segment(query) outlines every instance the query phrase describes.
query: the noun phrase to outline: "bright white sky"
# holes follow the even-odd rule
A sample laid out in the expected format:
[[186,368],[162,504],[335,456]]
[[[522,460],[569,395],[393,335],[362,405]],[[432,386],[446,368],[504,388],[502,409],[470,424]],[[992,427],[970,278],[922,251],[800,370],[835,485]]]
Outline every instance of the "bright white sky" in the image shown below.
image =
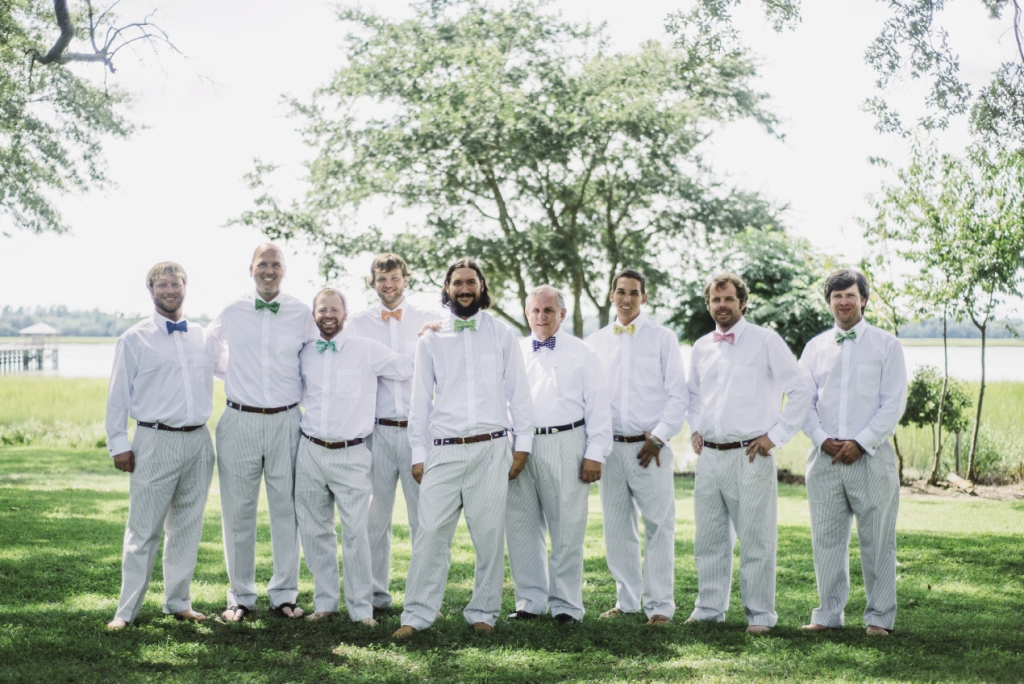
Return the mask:
[[[246,270],[253,247],[263,240],[257,231],[224,225],[252,205],[253,196],[242,180],[256,157],[285,166],[276,185],[281,194],[301,192],[301,162],[313,155],[302,143],[280,97],[286,94],[305,100],[341,64],[344,27],[334,18],[333,3],[316,0],[219,0],[182,0],[164,3],[156,18],[192,63],[167,54],[140,64],[123,52],[113,81],[137,95],[130,117],[145,128],[128,141],[107,143],[109,174],[118,186],[108,191],[61,199],[60,207],[73,232],[69,235],[0,237],[5,267],[0,273],[0,306],[60,305],[133,313],[152,309],[143,281],[148,267],[161,260],[177,260],[189,271],[188,315],[212,315],[233,298],[253,287]],[[729,126],[716,135],[704,154],[721,174],[790,207],[787,225],[823,250],[857,259],[864,245],[855,217],[871,215],[866,197],[878,189],[885,173],[867,162],[874,155],[901,162],[906,149],[901,141],[877,134],[860,105],[872,92],[874,75],[863,62],[863,52],[885,18],[883,3],[873,0],[806,2],[798,29],[777,36],[762,16],[758,0],[746,0],[738,16],[744,40],[763,60],[759,89],[769,92],[787,138],[779,142],[748,122]],[[689,0],[554,0],[553,6],[570,19],[606,22],[617,50],[630,50],[643,40],[663,36],[663,19]],[[942,23],[955,28],[950,41],[961,55],[964,74],[979,84],[1014,47],[1006,21],[991,22],[978,2],[953,2]],[[322,285],[315,251],[303,244],[289,245],[287,291],[307,300]],[[408,3],[395,0],[364,0],[362,6],[392,16],[408,15]],[[339,283],[356,311],[366,306],[366,290],[355,276]],[[957,151],[965,141],[962,131],[947,134],[942,146]],[[121,14],[128,17],[150,5],[125,0]],[[99,66],[79,65],[75,69],[99,71]],[[910,103],[918,99],[913,91],[905,92]],[[437,301],[433,291],[423,300]]]

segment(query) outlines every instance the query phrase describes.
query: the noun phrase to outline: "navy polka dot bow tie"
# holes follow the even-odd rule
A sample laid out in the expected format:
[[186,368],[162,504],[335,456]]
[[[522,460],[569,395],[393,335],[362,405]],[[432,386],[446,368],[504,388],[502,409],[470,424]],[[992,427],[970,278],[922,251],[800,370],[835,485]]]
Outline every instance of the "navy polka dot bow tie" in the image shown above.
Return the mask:
[[532,347],[534,352],[537,352],[540,348],[545,347],[549,348],[553,351],[555,348],[555,342],[556,338],[553,336],[547,339],[546,341],[542,342],[535,339],[532,342]]

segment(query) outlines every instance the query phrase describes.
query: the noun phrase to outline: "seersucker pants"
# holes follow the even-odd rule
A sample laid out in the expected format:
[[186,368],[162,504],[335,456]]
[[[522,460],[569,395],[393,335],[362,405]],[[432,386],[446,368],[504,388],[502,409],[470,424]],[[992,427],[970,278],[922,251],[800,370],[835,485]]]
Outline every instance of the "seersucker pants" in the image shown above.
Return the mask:
[[420,630],[429,628],[435,620],[442,603],[451,561],[451,547],[460,514],[463,510],[476,554],[475,572],[472,599],[462,613],[469,624],[483,622],[493,627],[500,612],[504,573],[504,532],[509,470],[512,462],[510,440],[502,438],[473,444],[432,447],[425,463],[419,502],[419,531],[413,543],[401,624]]
[[[642,467],[636,457],[643,445],[643,441],[635,443],[613,442],[611,453],[607,458],[599,485],[604,521],[604,534],[608,567],[616,583],[617,607],[625,613],[637,613],[642,608],[647,616],[662,615],[671,619],[674,615],[675,505],[674,494],[673,453],[667,445],[660,452],[660,468],[653,459],[646,469]],[[641,554],[637,510],[644,521],[644,562],[641,571]]]
[[367,525],[372,489],[370,451],[362,444],[342,449],[328,449],[301,438],[297,460],[295,493],[297,516],[306,563],[314,577],[314,611],[319,612],[337,612],[339,608],[339,564],[334,509],[336,505],[341,522],[343,577],[346,608],[351,619],[357,621],[372,617],[372,584],[370,554]]
[[698,594],[691,618],[700,621],[724,621],[730,598],[735,540],[740,539],[740,582],[743,607],[749,625],[773,627],[777,621],[775,606],[777,536],[777,478],[775,456],[756,456],[751,463],[743,448],[720,451],[705,447],[698,459],[694,491],[695,531],[694,555],[698,574]]
[[[516,609],[543,615],[550,607],[551,615],[566,614],[580,621],[585,613],[582,598],[583,550],[587,521],[590,484],[580,481],[580,470],[586,444],[586,430],[581,428],[552,435],[536,435],[525,470],[509,486],[506,516],[506,535],[509,563],[515,587]],[[546,533],[551,536],[551,553],[548,559]]]
[[294,500],[294,475],[299,436],[300,411],[298,407],[283,412],[265,415],[226,408],[217,426],[217,464],[221,499],[224,546],[229,585],[227,596],[228,605],[241,605],[251,609],[257,600],[257,589],[255,580],[257,513],[261,479],[265,479],[270,520],[273,574],[267,588],[268,599],[272,607],[295,602],[298,595],[300,551]]
[[850,590],[849,551],[852,522],[856,516],[862,570],[867,601],[864,616],[865,624],[892,630],[896,613],[896,524],[900,490],[895,453],[887,440],[872,454],[865,454],[853,464],[831,464],[831,457],[814,447],[809,450],[806,483],[810,508],[813,554],[820,604],[812,613],[811,621],[831,628],[844,625],[844,611]]
[[372,482],[373,494],[370,506],[368,527],[373,579],[373,606],[380,608],[389,608],[393,601],[389,591],[392,538],[392,522],[397,482],[401,482],[407,510],[410,540],[414,540],[418,530],[418,505],[420,486],[411,475],[411,448],[409,444],[407,428],[376,424],[368,444],[373,457]]
[[139,427],[131,444],[135,457],[135,469],[130,475],[129,509],[123,547],[121,592],[116,617],[132,623],[141,610],[159,549],[161,530],[165,533],[163,559],[164,601],[163,612],[170,614],[191,609],[190,586],[196,565],[205,508],[213,472],[214,454],[209,431],[205,426],[192,432],[171,432]]

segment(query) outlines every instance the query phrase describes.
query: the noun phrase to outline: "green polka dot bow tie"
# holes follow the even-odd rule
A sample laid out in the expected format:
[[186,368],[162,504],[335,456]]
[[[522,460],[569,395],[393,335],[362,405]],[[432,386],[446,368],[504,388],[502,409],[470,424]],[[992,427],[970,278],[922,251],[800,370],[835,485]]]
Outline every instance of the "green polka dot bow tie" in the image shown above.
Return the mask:
[[322,353],[329,348],[332,351],[337,351],[336,345],[333,340],[331,341],[317,340],[316,343],[317,352]]
[[262,309],[270,309],[272,313],[277,314],[280,308],[280,302],[267,302],[261,299],[257,298],[255,301],[255,310],[259,311]]
[[855,330],[851,330],[847,332],[836,331],[835,335],[836,343],[840,345],[847,339],[851,340],[855,340],[857,336]]
[[454,320],[454,329],[456,333],[466,329],[473,331],[476,331],[476,320],[468,320],[464,321],[460,320]]

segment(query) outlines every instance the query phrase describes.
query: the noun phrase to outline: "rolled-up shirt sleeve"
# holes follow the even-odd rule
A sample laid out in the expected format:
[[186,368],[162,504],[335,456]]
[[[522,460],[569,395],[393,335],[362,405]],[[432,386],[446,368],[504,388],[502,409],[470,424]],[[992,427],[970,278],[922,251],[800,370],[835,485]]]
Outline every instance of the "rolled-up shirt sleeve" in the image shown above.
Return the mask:
[[108,391],[105,423],[107,435],[107,444],[111,457],[132,450],[127,434],[127,426],[131,404],[131,392],[132,384],[137,368],[136,358],[125,339],[120,338],[115,348],[114,361]]
[[529,381],[519,344],[510,330],[503,336],[502,347],[505,360],[504,379],[506,398],[508,404],[515,441],[514,451],[531,453],[534,434],[534,410]]
[[856,442],[869,454],[873,454],[878,446],[896,431],[900,419],[905,411],[907,394],[906,367],[902,347],[897,341],[890,345],[889,351],[883,364],[880,386],[879,408],[855,438]]
[[775,425],[766,433],[776,447],[781,446],[790,440],[802,428],[811,405],[812,385],[809,375],[799,364],[780,336],[774,335],[768,338],[765,351],[770,372],[786,396],[786,404]]
[[434,372],[432,356],[428,343],[431,333],[427,332],[418,342],[416,347],[412,389],[409,416],[408,437],[411,449],[411,461],[413,465],[425,463],[429,449],[429,424],[434,392]]

